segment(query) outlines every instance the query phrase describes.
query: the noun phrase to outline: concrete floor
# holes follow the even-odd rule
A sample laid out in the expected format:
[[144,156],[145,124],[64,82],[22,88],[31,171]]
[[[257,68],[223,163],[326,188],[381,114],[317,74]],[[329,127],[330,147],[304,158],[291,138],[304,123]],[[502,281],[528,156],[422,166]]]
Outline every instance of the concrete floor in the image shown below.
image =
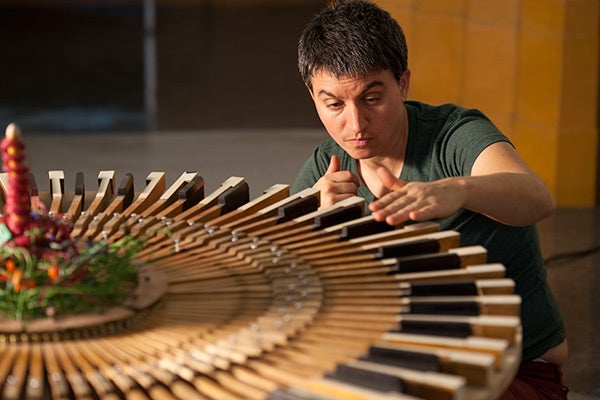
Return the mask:
[[[180,131],[145,133],[131,133],[24,135],[31,167],[41,192],[48,190],[47,170],[62,169],[66,175],[65,190],[73,190],[76,171],[84,171],[87,191],[96,189],[96,178],[99,170],[115,170],[118,180],[126,173],[133,173],[137,191],[145,186],[144,179],[151,171],[164,171],[167,175],[167,184],[172,183],[183,171],[198,171],[204,177],[208,194],[231,175],[245,177],[250,186],[252,199],[261,194],[263,190],[277,183],[291,183],[298,169],[312,149],[324,136],[321,130],[298,129],[294,130],[194,131]],[[571,391],[570,399],[585,400],[600,398],[600,362],[600,339],[596,334],[600,329],[600,321],[594,312],[600,305],[600,275],[597,270],[600,263],[600,252],[586,252],[600,245],[600,212],[595,209],[559,209],[555,215],[539,224],[543,252],[548,261],[549,278],[565,318],[571,350],[570,359],[565,369],[565,380]]]

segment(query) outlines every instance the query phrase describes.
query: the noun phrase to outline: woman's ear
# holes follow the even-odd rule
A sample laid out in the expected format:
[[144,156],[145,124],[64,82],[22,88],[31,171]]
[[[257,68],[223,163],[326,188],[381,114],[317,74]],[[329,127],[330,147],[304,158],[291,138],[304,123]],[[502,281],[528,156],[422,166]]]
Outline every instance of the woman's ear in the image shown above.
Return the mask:
[[408,99],[408,95],[410,83],[410,77],[411,73],[410,69],[407,69],[403,74],[400,79],[399,84],[399,86],[403,100],[407,100]]

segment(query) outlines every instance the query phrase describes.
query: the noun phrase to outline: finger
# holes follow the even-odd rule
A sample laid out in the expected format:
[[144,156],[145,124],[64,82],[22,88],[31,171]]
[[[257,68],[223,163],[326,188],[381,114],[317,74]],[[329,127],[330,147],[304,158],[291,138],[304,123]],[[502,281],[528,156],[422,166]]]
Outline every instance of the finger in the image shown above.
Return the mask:
[[396,225],[408,221],[424,221],[436,218],[435,209],[428,205],[420,207],[410,207],[400,208],[402,207],[395,208],[391,207],[373,212],[376,220],[380,221],[384,221],[391,225]]
[[357,189],[360,185],[360,181],[357,175],[349,171],[338,171],[335,175],[331,177],[333,182],[340,183],[350,183]]
[[411,219],[410,214],[414,209],[414,205],[409,197],[407,197],[399,191],[394,191],[387,194],[380,199],[369,204],[369,209],[377,221],[385,221],[390,224],[397,224]]
[[387,168],[383,167],[379,167],[377,170],[377,174],[382,183],[389,189],[393,190],[397,190],[403,187],[406,183],[393,175]]
[[358,191],[358,187],[357,183],[352,180],[347,180],[343,181],[339,181],[337,182],[329,188],[330,193],[335,194],[343,194],[356,195]]
[[330,206],[338,202],[354,196],[356,194],[345,192],[338,193],[330,192],[322,192],[320,198],[320,206]]
[[326,172],[325,175],[331,174],[340,170],[340,166],[341,168],[339,157],[336,155],[332,155],[330,161],[330,163]]
[[401,212],[397,212],[390,214],[386,212],[382,211],[377,211],[372,213],[376,221],[381,222],[385,222],[390,225],[395,226],[405,222],[411,219],[409,213]]
[[388,213],[390,213],[392,209],[397,210],[404,207],[409,204],[412,200],[406,197],[405,191],[398,189],[400,190],[391,191],[375,201],[369,204],[370,211],[378,211],[383,210],[389,208]]

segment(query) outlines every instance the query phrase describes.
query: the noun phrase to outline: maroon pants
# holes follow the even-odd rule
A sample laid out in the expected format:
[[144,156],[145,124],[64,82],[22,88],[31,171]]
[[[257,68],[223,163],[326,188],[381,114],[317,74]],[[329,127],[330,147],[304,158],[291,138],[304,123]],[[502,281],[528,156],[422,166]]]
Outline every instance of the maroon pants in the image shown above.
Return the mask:
[[516,376],[506,391],[498,400],[567,400],[568,388],[563,385],[562,376],[562,369],[560,366],[550,363],[538,361],[526,361],[521,363]]

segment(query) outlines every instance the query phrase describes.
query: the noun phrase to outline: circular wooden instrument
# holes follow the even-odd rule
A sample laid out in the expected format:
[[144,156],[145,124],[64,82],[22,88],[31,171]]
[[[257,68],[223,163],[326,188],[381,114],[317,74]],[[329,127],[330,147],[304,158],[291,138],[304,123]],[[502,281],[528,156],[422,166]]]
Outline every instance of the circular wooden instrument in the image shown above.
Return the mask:
[[504,266],[486,263],[486,251],[480,247],[459,247],[459,233],[439,230],[435,223],[422,223],[392,227],[364,215],[364,200],[354,197],[329,208],[319,208],[318,192],[310,189],[290,197],[288,185],[274,185],[252,201],[244,178],[232,177],[205,197],[203,179],[196,173],[184,173],[167,189],[164,173],[151,172],[141,193],[134,192],[132,175],[126,175],[117,187],[114,171],[100,171],[97,192],[85,192],[79,173],[73,191],[64,191],[64,174],[60,171],[50,171],[50,192],[39,193],[32,179],[32,201],[43,201],[51,212],[67,214],[74,222],[74,233],[78,238],[115,240],[125,234],[145,236],[147,245],[137,258],[146,264],[141,273],[136,306],[128,305],[128,317],[103,314],[84,322],[46,321],[45,329],[11,328],[8,320],[0,320],[0,394],[3,399],[467,399],[495,399],[504,391],[516,372],[521,353],[520,297],[513,295],[514,283],[504,277]]

